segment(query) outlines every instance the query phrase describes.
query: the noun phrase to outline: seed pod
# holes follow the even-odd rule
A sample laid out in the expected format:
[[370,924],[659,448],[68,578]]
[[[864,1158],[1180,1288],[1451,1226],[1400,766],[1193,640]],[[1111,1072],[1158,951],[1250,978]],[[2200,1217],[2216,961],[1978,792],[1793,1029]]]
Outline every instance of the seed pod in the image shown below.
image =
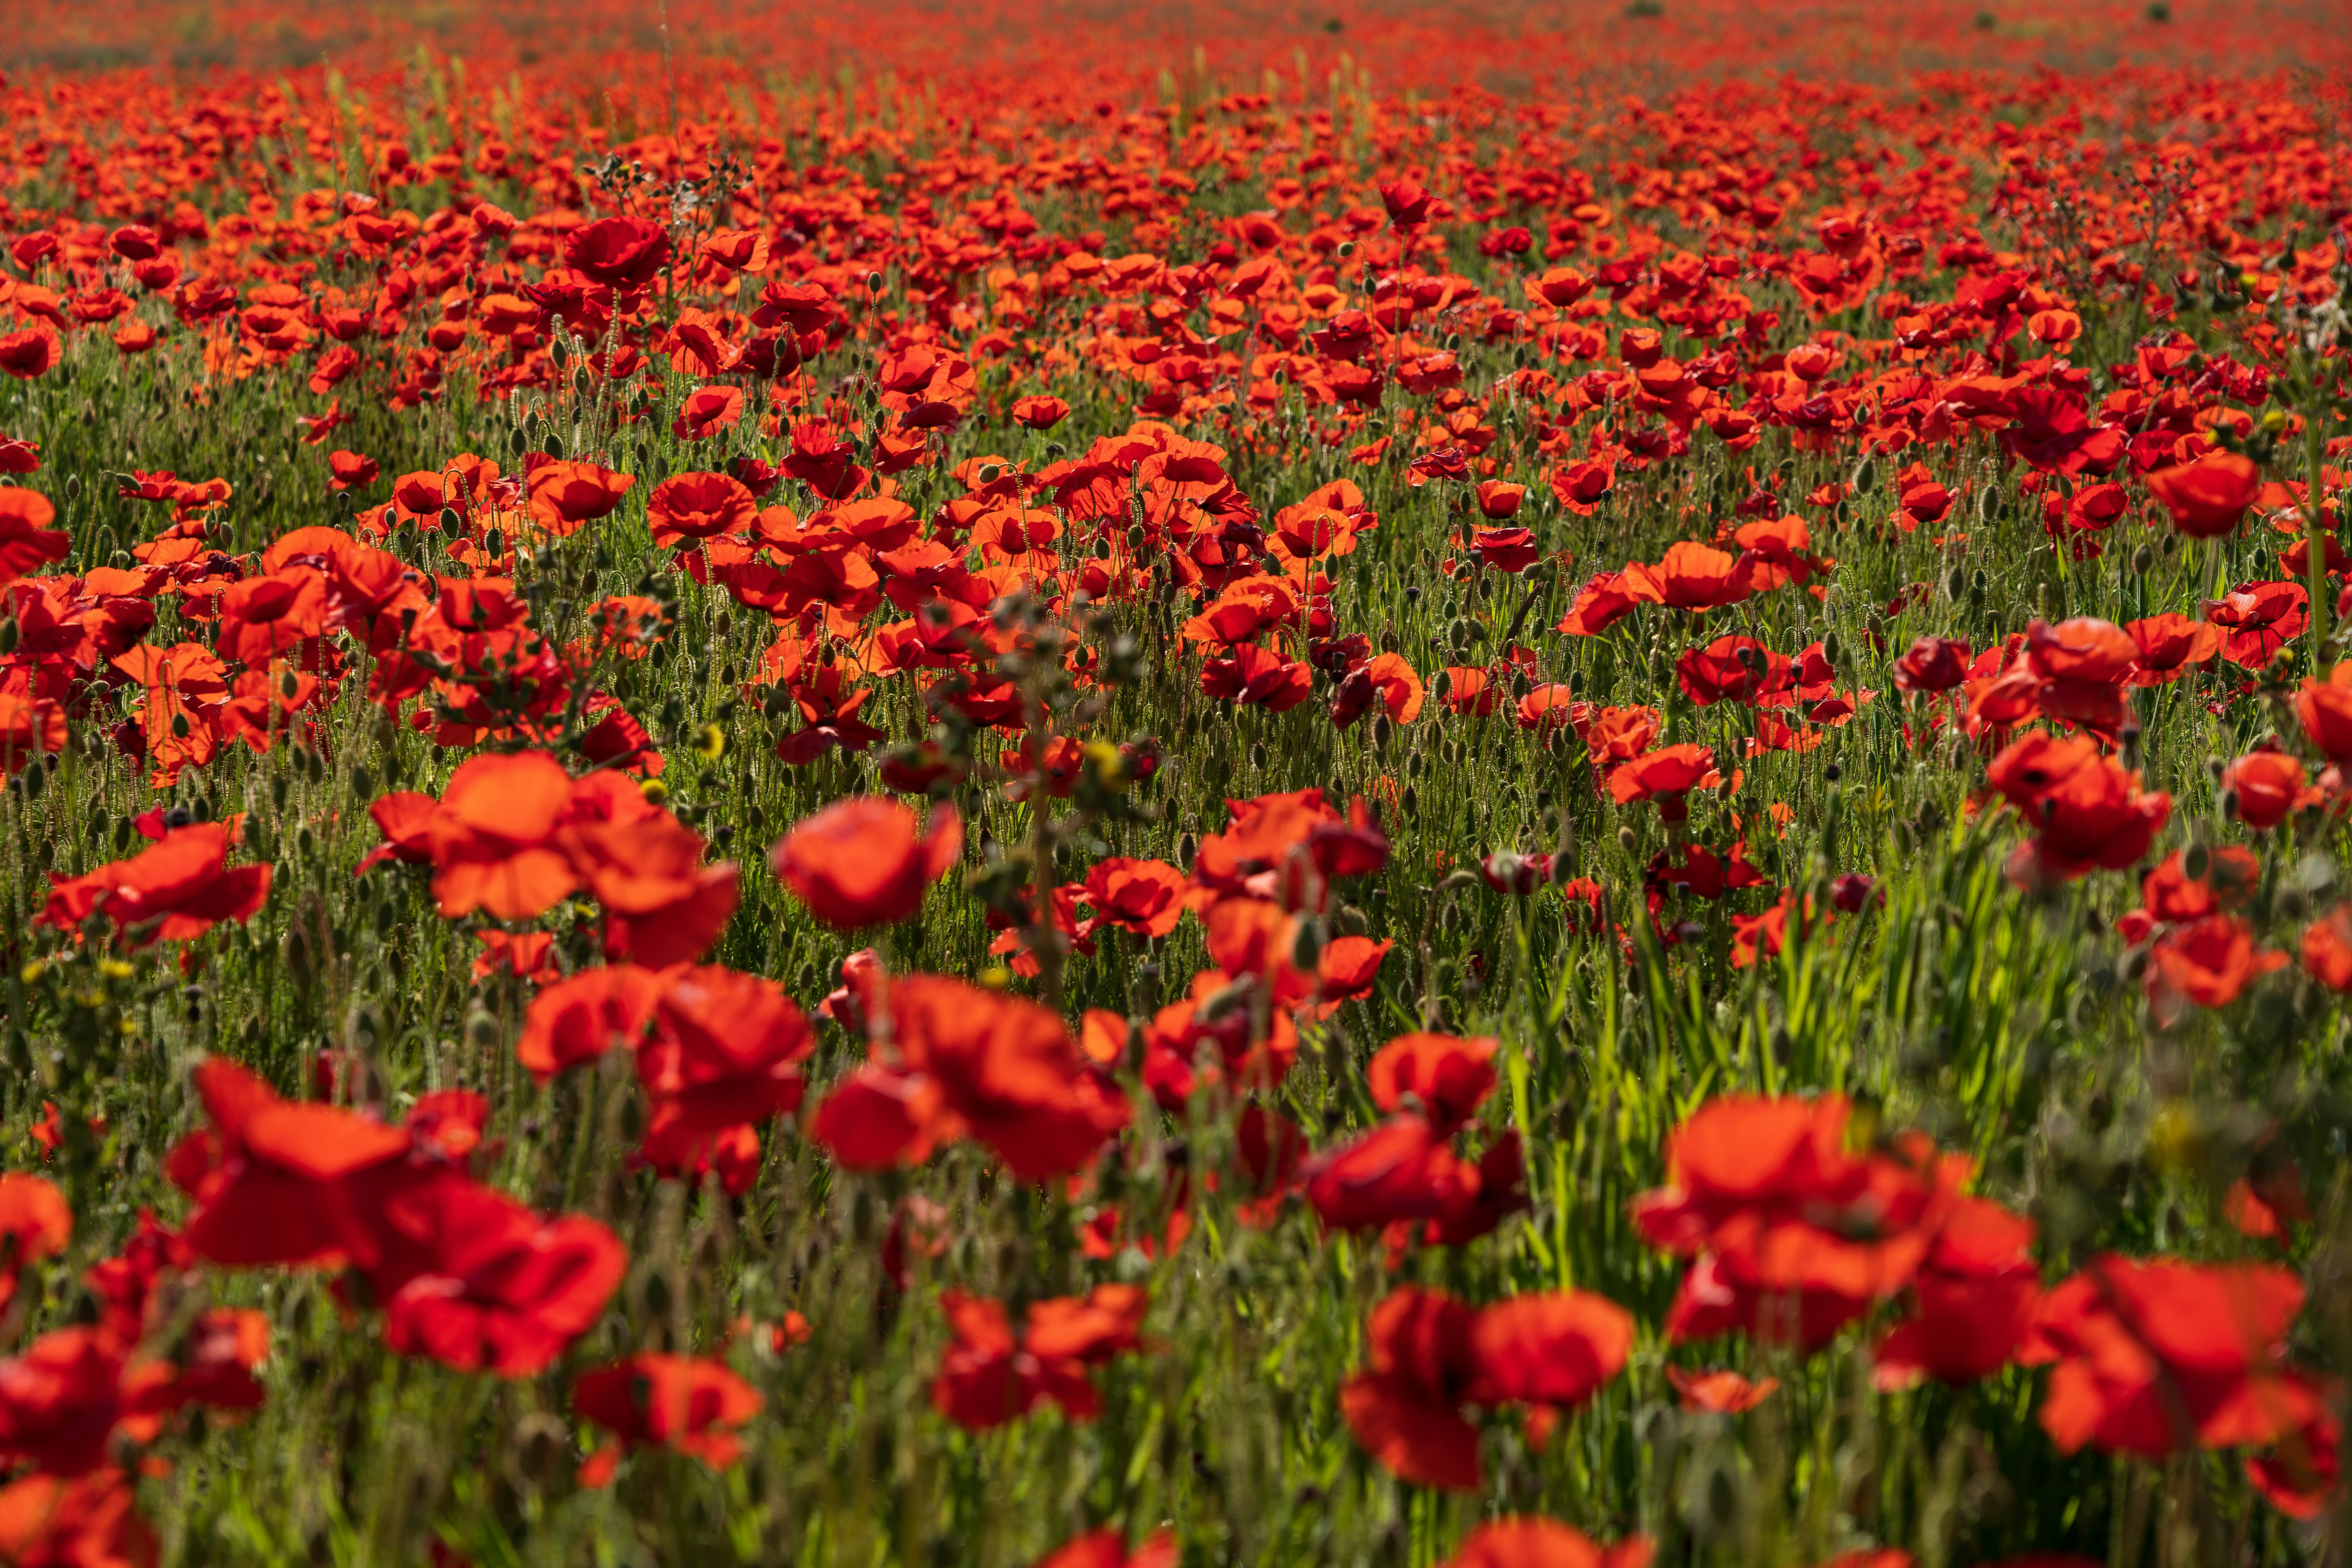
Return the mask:
[[307,1000],[315,981],[312,944],[299,924],[289,927],[282,943],[282,956],[287,973],[299,997]]

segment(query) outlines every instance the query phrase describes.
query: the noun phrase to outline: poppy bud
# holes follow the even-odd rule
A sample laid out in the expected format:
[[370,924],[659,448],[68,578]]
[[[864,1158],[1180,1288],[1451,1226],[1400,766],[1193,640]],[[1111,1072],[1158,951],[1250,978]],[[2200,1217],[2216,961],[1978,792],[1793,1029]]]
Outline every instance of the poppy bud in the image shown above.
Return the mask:
[[1637,847],[1637,837],[1633,826],[1621,826],[1616,834],[1617,841],[1622,851],[1630,856],[1635,853]]
[[1319,923],[1312,920],[1302,920],[1297,922],[1290,955],[1293,967],[1305,973],[1314,973],[1319,961],[1323,946],[1323,938]]
[[545,1412],[534,1412],[522,1416],[516,1424],[509,1445],[509,1468],[517,1480],[532,1489],[544,1489],[560,1479],[569,1458],[570,1435],[562,1421]]

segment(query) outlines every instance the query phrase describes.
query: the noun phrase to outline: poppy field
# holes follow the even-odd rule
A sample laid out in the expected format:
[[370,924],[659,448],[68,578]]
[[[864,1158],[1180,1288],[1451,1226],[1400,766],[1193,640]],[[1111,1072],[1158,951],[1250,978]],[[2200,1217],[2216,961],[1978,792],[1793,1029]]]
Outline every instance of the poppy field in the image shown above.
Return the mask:
[[1470,4],[1256,7],[544,5],[23,3],[0,53],[0,1564],[572,1565],[2193,1568],[2347,1562],[2352,1153],[2352,32],[2336,5]]

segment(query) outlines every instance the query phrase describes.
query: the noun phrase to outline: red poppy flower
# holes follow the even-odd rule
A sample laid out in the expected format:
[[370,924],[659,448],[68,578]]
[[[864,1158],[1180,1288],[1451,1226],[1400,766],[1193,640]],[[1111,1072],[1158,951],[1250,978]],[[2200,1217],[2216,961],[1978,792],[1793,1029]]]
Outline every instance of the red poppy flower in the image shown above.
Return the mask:
[[1628,564],[1623,574],[1626,591],[1638,600],[1663,604],[1670,607],[1699,612],[1737,603],[1748,597],[1750,590],[1739,578],[1735,556],[1697,542],[1685,541],[1671,545],[1656,566],[1636,562]]
[[1646,600],[1643,595],[1638,594],[1627,573],[1598,573],[1583,586],[1556,629],[1563,635],[1574,637],[1596,637]]
[[12,1301],[22,1270],[63,1250],[72,1236],[73,1216],[61,1192],[41,1177],[16,1173],[0,1173],[0,1310]]
[[1367,1330],[1370,1363],[1339,1391],[1342,1414],[1360,1447],[1402,1479],[1466,1492],[1481,1485],[1477,1431],[1463,1415],[1463,1408],[1519,1403],[1558,1409],[1583,1404],[1622,1371],[1633,1342],[1633,1319],[1606,1298],[1572,1290],[1518,1296],[1481,1310],[1416,1286],[1395,1289],[1375,1308]]
[[2063,1453],[2088,1445],[2158,1459],[2185,1448],[2265,1446],[2299,1433],[2326,1412],[2317,1389],[2285,1363],[2284,1340],[2305,1300],[2302,1283],[2284,1268],[2255,1264],[2198,1265],[2168,1258],[2141,1261],[2105,1254],[2048,1293],[2033,1329],[2055,1362],[2039,1420]]
[[596,1322],[626,1269],[626,1253],[608,1228],[581,1215],[546,1221],[501,1194],[469,1184],[434,1183],[393,1199],[384,1209],[385,1225],[429,1255],[429,1263],[401,1285],[385,1304],[384,1342],[397,1353],[425,1356],[463,1372],[485,1371],[509,1378],[535,1375]]
[[1375,940],[1360,936],[1340,936],[1326,943],[1318,959],[1318,989],[1326,1009],[1335,1009],[1343,1001],[1370,996],[1381,964],[1395,942],[1390,939]]
[[1524,854],[1509,851],[1501,851],[1483,857],[1479,863],[1480,875],[1489,888],[1497,892],[1522,898],[1531,896],[1551,879],[1554,858],[1549,853]]
[[576,1415],[613,1434],[616,1442],[593,1453],[581,1468],[581,1484],[593,1488],[607,1485],[628,1447],[645,1446],[663,1447],[695,1457],[715,1469],[727,1469],[740,1458],[743,1447],[735,1433],[762,1407],[761,1395],[717,1361],[640,1352],[616,1363],[582,1374],[573,1384],[572,1407]]
[[324,632],[329,588],[326,574],[309,565],[296,565],[276,573],[242,579],[222,594],[218,602],[219,623],[216,649],[222,658],[265,668],[273,657]]
[[1187,884],[1181,870],[1159,860],[1110,857],[1097,863],[1089,871],[1086,881],[1087,898],[1097,920],[1146,938],[1164,937],[1173,931],[1183,911],[1182,897]]
[[2336,665],[2326,679],[2305,679],[2294,700],[2295,714],[2307,740],[2334,763],[2352,763],[2352,660]]
[[2305,971],[2319,984],[2339,994],[2352,993],[2352,904],[2339,903],[2305,929],[2301,944],[2301,957]]
[[735,426],[740,419],[745,404],[742,389],[730,385],[712,385],[697,388],[685,398],[673,423],[673,434],[683,439],[702,440]]
[[1036,1563],[1033,1568],[1179,1568],[1181,1553],[1174,1536],[1164,1530],[1156,1532],[1131,1554],[1127,1552],[1124,1534],[1115,1528],[1106,1527],[1077,1536]]
[[1098,1285],[1084,1298],[1060,1297],[1033,1302],[1021,1334],[1015,1336],[1004,1303],[949,1289],[940,1302],[954,1336],[931,1388],[933,1407],[968,1431],[992,1431],[1049,1402],[1057,1405],[1073,1421],[1089,1421],[1099,1412],[1100,1399],[1088,1373],[1124,1353],[1142,1349],[1140,1329],[1149,1306],[1148,1295],[1138,1286]]
[[64,560],[72,547],[69,534],[49,529],[55,516],[54,505],[38,492],[14,486],[0,488],[0,587],[42,566]]
[[2018,874],[2073,879],[2096,868],[2120,869],[2140,859],[2170,815],[2169,794],[2139,792],[2137,775],[2100,754],[2096,742],[2084,735],[2063,740],[2034,732],[2011,744],[1990,764],[1988,782],[2014,805],[2037,833],[2011,868]]
[[2025,647],[2029,665],[2051,681],[2109,687],[2124,679],[2138,656],[2138,644],[2122,628],[2095,616],[2077,616],[2053,626],[2036,617],[2028,626]]
[[1034,395],[1017,398],[1012,405],[1011,414],[1015,422],[1029,429],[1043,431],[1053,427],[1067,416],[1070,406],[1062,399],[1048,395]]
[[763,1122],[798,1108],[804,1086],[799,1068],[814,1047],[814,1032],[798,1008],[773,981],[714,965],[669,972],[654,1007],[652,1037],[637,1051],[637,1069],[652,1110],[640,1154],[656,1168],[671,1174],[711,1153],[717,1136]]
[[1669,821],[1682,820],[1688,815],[1684,797],[1693,788],[1710,787],[1719,781],[1712,749],[1694,743],[1682,743],[1643,753],[1610,771],[1607,782],[1612,799],[1621,805],[1651,799],[1659,802],[1661,816]]
[[328,455],[332,489],[341,490],[373,484],[380,475],[380,467],[376,459],[364,454],[340,449]]
[[540,526],[557,537],[569,536],[589,521],[610,515],[635,483],[634,478],[589,462],[551,460],[538,463],[530,469],[528,510]]
[[2149,489],[2167,509],[2177,530],[2193,538],[2215,538],[2231,532],[2256,499],[2262,484],[2261,470],[2254,462],[2241,454],[2216,451],[2191,462],[2158,469],[2146,476]]
[[156,1538],[136,1510],[134,1481],[121,1469],[103,1468],[71,1477],[35,1472],[0,1488],[0,1559],[34,1568],[151,1568],[159,1556]]
[[1496,479],[1481,480],[1476,486],[1475,501],[1482,516],[1491,521],[1500,521],[1517,515],[1527,492],[1527,486]]
[[1684,694],[1696,706],[1706,707],[1727,700],[1752,705],[1791,688],[1795,667],[1787,656],[1773,653],[1755,638],[1735,635],[1716,638],[1703,648],[1687,649],[1676,663],[1677,682]]
[[542,1082],[563,1070],[597,1060],[616,1045],[635,1047],[650,1020],[666,982],[654,971],[627,963],[589,970],[542,987],[531,1000],[516,1048],[517,1060]]
[[432,885],[443,918],[455,919],[482,909],[499,919],[529,919],[540,915],[576,889],[583,879],[556,837],[573,796],[573,782],[561,763],[544,752],[525,752],[472,757],[455,770],[423,834],[436,870]]
[[1937,1155],[1916,1137],[1887,1152],[1849,1152],[1843,1138],[1850,1108],[1843,1097],[1763,1099],[1734,1095],[1708,1101],[1670,1136],[1666,1149],[1671,1184],[1633,1200],[1634,1225],[1652,1246],[1693,1259],[1667,1321],[1669,1338],[1680,1342],[1735,1330],[1815,1348],[1913,1279],[1949,1212],[1969,1162]]
[[185,941],[202,935],[221,921],[247,921],[267,902],[273,869],[268,863],[231,868],[226,864],[231,840],[227,826],[205,822],[173,830],[153,847],[129,859],[113,862],[75,878],[52,877],[53,885],[40,921],[63,929],[76,929],[94,914],[105,917],[137,942]]
[[1303,661],[1283,659],[1279,654],[1255,644],[1244,644],[1234,648],[1228,657],[1206,659],[1202,668],[1201,687],[1203,694],[1243,705],[1262,707],[1274,713],[1286,712],[1305,701],[1312,691],[1312,668]]
[[1404,1109],[1404,1096],[1414,1096],[1420,1109],[1442,1136],[1464,1126],[1494,1088],[1497,1079],[1492,1063],[1499,1043],[1493,1037],[1465,1039],[1440,1034],[1416,1033],[1396,1037],[1376,1052],[1366,1068],[1370,1097],[1381,1109],[1393,1112]]
[[655,543],[667,547],[723,535],[745,532],[751,528],[758,511],[756,500],[741,483],[727,474],[710,472],[691,472],[675,476],[656,486],[647,502],[647,518]]
[[1556,500],[1568,510],[1580,516],[1591,516],[1613,491],[1615,474],[1612,463],[1595,460],[1573,463],[1550,474],[1547,483]]
[[2231,662],[2253,669],[2267,664],[2284,644],[2301,634],[2308,624],[2306,591],[2302,584],[2286,582],[2260,582],[2242,585],[2221,599],[2206,602],[2204,617],[2222,632],[2221,654]]
[[1633,1537],[1607,1548],[1601,1547],[1574,1528],[1549,1519],[1536,1517],[1507,1517],[1478,1524],[1464,1537],[1456,1552],[1441,1568],[1647,1568],[1654,1552],[1647,1538]]
[[1473,531],[1471,545],[1487,569],[1516,574],[1533,564],[1541,552],[1531,531],[1521,527],[1479,528]]
[[1966,1197],[1954,1204],[1943,1218],[1934,1244],[1911,1285],[1915,1310],[1884,1337],[1874,1351],[1874,1379],[1881,1389],[1904,1388],[1929,1376],[1954,1386],[1991,1375],[2026,1352],[2029,1331],[2042,1292],[2030,1247],[2036,1232],[2033,1224],[1985,1199]]
[[2316,792],[2306,791],[2306,773],[2301,762],[2285,752],[2267,750],[2252,752],[2232,762],[2221,778],[2222,790],[2234,794],[2240,819],[2256,831],[2273,828],[2295,809],[2317,798]]
[[1684,1410],[1723,1415],[1738,1415],[1755,1408],[1780,1386],[1777,1378],[1768,1377],[1753,1382],[1736,1371],[1725,1370],[1694,1373],[1674,1365],[1666,1369],[1667,1381],[1677,1392]]
[[0,370],[14,377],[26,380],[38,378],[56,365],[60,357],[60,342],[55,332],[44,327],[37,326],[0,335]]
[[2130,685],[2144,687],[2168,683],[2188,675],[2193,668],[2209,664],[2221,649],[2222,629],[2210,622],[2168,612],[2130,622],[2124,627],[2138,649]]
[[673,252],[669,233],[659,225],[645,218],[617,215],[583,225],[564,237],[565,264],[597,283],[614,289],[634,289],[649,282],[669,264]]
[[836,1085],[818,1108],[812,1131],[845,1167],[866,1171],[924,1160],[932,1149],[968,1134],[985,1143],[1023,1180],[1039,1180],[1077,1169],[1129,1121],[1129,1105],[1097,1079],[1060,1016],[1037,1005],[944,977],[917,974],[892,981],[875,998],[890,1021],[887,1037],[878,1037],[869,1060]]
[[1576,704],[1570,709],[1570,721],[1586,744],[1589,757],[1597,769],[1605,773],[1617,764],[1645,753],[1656,738],[1664,718],[1657,710],[1640,706],[1594,708],[1587,704]]
[[409,1155],[412,1134],[330,1104],[285,1101],[264,1081],[234,1062],[215,1056],[198,1066],[194,1078],[210,1125],[183,1139],[167,1159],[167,1173],[199,1205],[184,1231],[186,1243],[201,1257],[228,1267],[318,1263],[346,1258],[371,1265],[382,1250],[367,1196],[371,1184]]
[[935,805],[927,827],[908,807],[883,797],[861,796],[841,801],[795,825],[772,849],[771,869],[820,920],[845,931],[907,920],[920,909],[926,888],[943,875],[962,852],[961,820],[951,805]]
[[2167,931],[2150,949],[2147,982],[2151,994],[2164,1000],[2183,999],[2207,1008],[2228,1006],[2252,979],[2286,964],[2286,953],[2256,950],[2252,931],[2235,917],[2217,913]]
[[1418,1113],[1394,1116],[1352,1140],[1319,1153],[1303,1171],[1307,1198],[1325,1225],[1339,1230],[1360,1230],[1440,1217],[1477,1196],[1475,1169],[1455,1153],[1446,1136]]
[[1967,678],[1971,651],[1967,641],[1923,635],[1895,663],[1895,679],[1898,688],[1906,692],[1932,694],[1958,688]]

